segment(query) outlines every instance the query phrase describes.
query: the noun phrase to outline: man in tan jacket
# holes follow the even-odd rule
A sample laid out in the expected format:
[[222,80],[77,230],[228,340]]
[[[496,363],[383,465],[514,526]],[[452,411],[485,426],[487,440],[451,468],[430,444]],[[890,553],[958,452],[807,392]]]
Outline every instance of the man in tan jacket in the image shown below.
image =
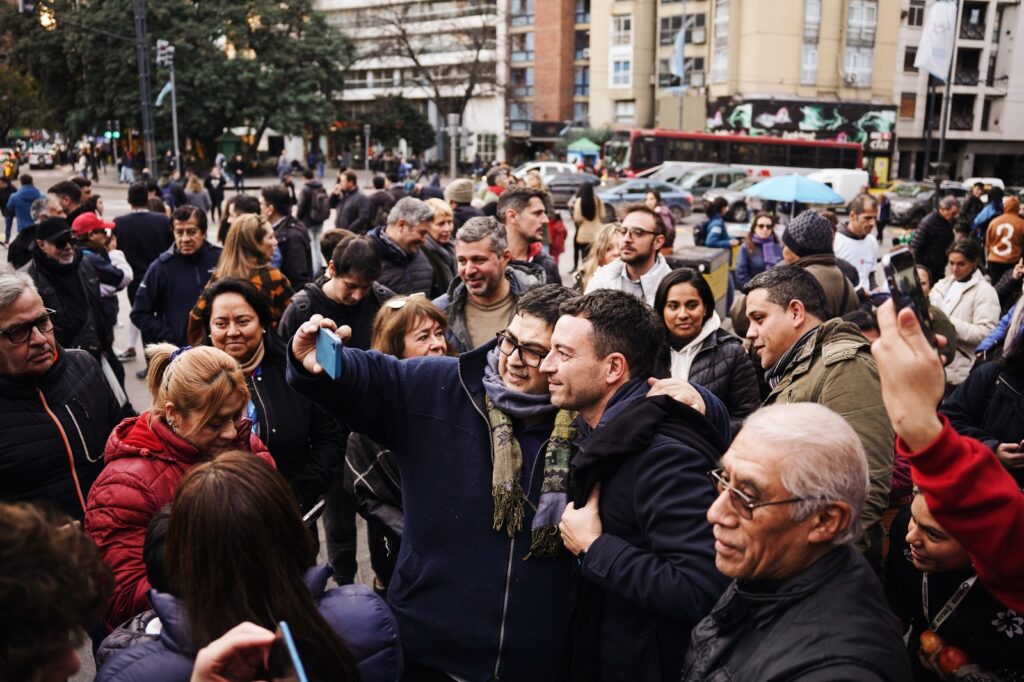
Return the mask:
[[771,391],[764,404],[811,402],[823,405],[844,417],[860,438],[869,464],[870,486],[862,517],[863,535],[856,546],[876,568],[880,568],[883,535],[881,520],[888,503],[893,462],[893,435],[882,400],[877,368],[870,352],[870,345],[855,325],[831,317],[822,288],[814,276],[803,268],[780,265],[753,278],[744,288],[750,326],[746,334],[759,358]]

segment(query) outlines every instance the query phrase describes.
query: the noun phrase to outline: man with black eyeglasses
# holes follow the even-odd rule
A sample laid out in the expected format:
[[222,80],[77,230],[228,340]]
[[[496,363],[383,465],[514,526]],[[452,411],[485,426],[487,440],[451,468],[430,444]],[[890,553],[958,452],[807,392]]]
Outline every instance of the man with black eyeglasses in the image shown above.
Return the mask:
[[99,360],[104,351],[110,350],[113,339],[113,330],[105,328],[99,278],[93,267],[74,246],[74,240],[70,224],[64,218],[49,218],[36,225],[32,260],[21,269],[32,278],[45,305],[58,313],[54,323],[54,334],[61,347],[83,349]]
[[860,521],[868,485],[868,465],[860,439],[844,418],[823,406],[807,402],[766,407],[750,416],[710,479],[718,495],[706,513],[715,537],[715,565],[733,581],[709,615],[693,629],[682,680],[839,680],[902,681],[912,679],[899,624],[886,602],[879,581],[868,564],[851,545],[863,533]]
[[[150,265],[137,292],[131,315],[132,322],[141,330],[144,344],[170,342],[180,346],[186,345],[189,313],[210,278],[220,256],[221,248],[206,241],[207,221],[205,212],[195,207],[186,205],[177,209],[172,217],[173,245]],[[145,370],[140,370],[140,378],[145,378]]]
[[[546,378],[538,368],[550,349],[551,334],[561,303],[577,295],[560,285],[544,285],[524,293],[501,337],[460,356],[401,360],[389,355],[344,347],[340,379],[330,380],[316,362],[316,339],[320,327],[334,328],[334,322],[315,315],[297,328],[290,345],[287,380],[301,393],[344,424],[392,451],[400,467],[405,515],[403,539],[387,595],[398,622],[409,680],[564,680],[563,653],[568,615],[571,556],[550,542],[557,537],[557,519],[564,508],[572,414],[550,405]],[[347,343],[349,328],[338,330]]]
[[103,467],[103,449],[110,432],[124,416],[95,358],[83,351],[62,347],[54,336],[60,315],[45,306],[31,278],[26,273],[0,272],[0,501],[47,501],[72,518],[82,518],[88,491]]
[[599,289],[612,289],[629,293],[653,306],[656,291],[662,279],[671,271],[671,267],[659,252],[665,241],[666,228],[659,214],[644,204],[633,204],[625,208],[621,223],[614,233],[619,245],[619,257],[598,269],[587,285],[586,294]]

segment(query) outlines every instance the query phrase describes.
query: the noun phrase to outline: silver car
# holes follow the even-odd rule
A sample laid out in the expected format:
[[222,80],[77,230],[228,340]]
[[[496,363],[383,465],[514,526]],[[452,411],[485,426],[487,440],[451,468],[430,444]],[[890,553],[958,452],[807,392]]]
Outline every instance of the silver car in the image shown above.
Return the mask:
[[745,190],[763,180],[763,177],[748,176],[739,179],[724,188],[710,190],[705,194],[704,199],[710,202],[719,197],[724,197],[729,204],[723,217],[728,221],[743,223],[748,221],[751,213],[760,209],[760,199],[748,197],[744,194]]

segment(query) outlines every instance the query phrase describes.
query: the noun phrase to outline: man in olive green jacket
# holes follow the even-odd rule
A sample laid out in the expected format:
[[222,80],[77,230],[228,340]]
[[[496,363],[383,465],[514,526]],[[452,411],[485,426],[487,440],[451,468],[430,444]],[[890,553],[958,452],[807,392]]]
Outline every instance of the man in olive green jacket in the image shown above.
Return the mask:
[[863,535],[856,545],[874,566],[880,566],[883,534],[880,520],[888,505],[893,459],[894,437],[882,399],[877,367],[870,353],[870,345],[854,324],[829,317],[825,294],[817,280],[804,269],[791,266],[778,266],[753,278],[743,289],[747,297],[747,315],[751,324],[746,336],[760,360],[771,390],[764,404],[810,402],[824,405],[845,418],[861,439],[869,465],[870,487],[862,517]]

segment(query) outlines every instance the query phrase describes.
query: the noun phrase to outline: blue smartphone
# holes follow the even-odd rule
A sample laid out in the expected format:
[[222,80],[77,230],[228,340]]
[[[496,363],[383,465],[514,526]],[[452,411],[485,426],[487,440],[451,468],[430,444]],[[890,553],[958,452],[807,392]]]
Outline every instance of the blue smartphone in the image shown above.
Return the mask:
[[342,350],[344,346],[343,341],[333,332],[324,328],[319,328],[316,347],[316,361],[332,379],[336,380],[340,378],[342,370]]
[[280,620],[275,635],[275,641],[272,646],[270,656],[269,673],[274,682],[309,682],[290,630],[286,622]]

